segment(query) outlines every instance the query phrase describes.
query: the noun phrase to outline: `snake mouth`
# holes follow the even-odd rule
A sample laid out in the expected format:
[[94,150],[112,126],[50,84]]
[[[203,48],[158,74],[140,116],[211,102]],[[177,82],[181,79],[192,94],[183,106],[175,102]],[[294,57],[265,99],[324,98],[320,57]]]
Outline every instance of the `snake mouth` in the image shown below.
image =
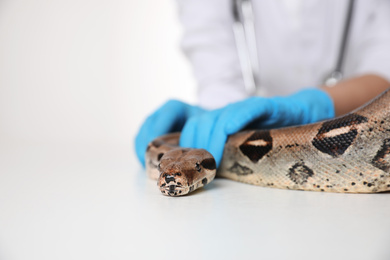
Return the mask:
[[181,182],[168,179],[169,180],[168,184],[167,181],[160,185],[160,190],[164,195],[169,196],[181,196],[186,195],[199,188],[204,186],[210,181],[214,178],[213,176],[210,180],[210,177],[205,177],[188,186],[187,185],[183,186]]
[[172,196],[180,196],[186,194],[185,190],[187,190],[182,185],[172,184],[168,185],[162,185],[160,188],[161,192],[165,195]]

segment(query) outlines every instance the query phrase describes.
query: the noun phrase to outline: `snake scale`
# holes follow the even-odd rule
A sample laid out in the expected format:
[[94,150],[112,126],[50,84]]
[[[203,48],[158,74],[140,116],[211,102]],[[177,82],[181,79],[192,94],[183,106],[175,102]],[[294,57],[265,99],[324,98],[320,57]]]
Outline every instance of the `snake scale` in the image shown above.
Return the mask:
[[180,133],[169,134],[156,139],[149,144],[146,153],[146,169],[149,177],[158,180],[157,184],[164,195],[173,196],[179,196],[187,194],[211,182],[217,174],[217,176],[249,184],[284,189],[331,192],[358,193],[372,193],[390,191],[390,91],[388,90],[375,99],[357,110],[338,118],[312,124],[268,130],[246,130],[229,136],[224,148],[223,158],[217,171],[214,158],[206,150],[185,148],[178,147]]

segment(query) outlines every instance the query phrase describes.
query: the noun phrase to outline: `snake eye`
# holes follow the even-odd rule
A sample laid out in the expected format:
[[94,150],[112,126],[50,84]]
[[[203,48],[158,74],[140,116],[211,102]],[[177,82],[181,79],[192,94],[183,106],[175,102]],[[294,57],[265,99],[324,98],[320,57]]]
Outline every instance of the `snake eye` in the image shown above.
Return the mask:
[[197,162],[195,166],[195,168],[199,173],[201,171],[201,167],[199,163]]

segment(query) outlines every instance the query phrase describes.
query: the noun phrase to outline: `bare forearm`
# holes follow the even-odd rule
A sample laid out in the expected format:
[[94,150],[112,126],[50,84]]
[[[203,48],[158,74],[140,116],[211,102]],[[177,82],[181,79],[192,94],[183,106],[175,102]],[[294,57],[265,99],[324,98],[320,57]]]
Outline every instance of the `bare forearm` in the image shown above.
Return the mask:
[[330,95],[334,102],[336,116],[342,115],[347,113],[357,108],[375,97],[390,87],[390,82],[383,78],[379,76],[371,74],[367,74],[342,81],[332,87],[323,87],[321,88]]

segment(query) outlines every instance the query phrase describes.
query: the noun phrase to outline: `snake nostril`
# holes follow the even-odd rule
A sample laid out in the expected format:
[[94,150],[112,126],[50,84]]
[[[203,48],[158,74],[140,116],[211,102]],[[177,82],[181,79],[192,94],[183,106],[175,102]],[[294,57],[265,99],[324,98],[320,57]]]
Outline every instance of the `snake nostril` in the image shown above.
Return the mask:
[[171,176],[169,175],[165,177],[166,184],[167,183],[168,183],[175,180],[174,176]]

